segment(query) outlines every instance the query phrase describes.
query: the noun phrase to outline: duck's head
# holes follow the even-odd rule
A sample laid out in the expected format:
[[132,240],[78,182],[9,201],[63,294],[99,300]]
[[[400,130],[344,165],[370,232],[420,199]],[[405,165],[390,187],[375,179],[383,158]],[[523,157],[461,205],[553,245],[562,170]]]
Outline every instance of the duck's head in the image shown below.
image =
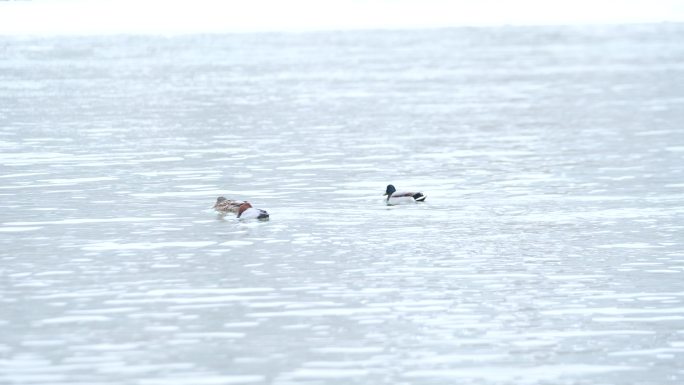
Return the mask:
[[252,205],[248,202],[244,202],[243,204],[239,206],[237,213],[237,217],[240,218],[241,214],[245,211],[250,208],[252,208]]
[[382,195],[384,196],[388,196],[388,199],[395,191],[396,193],[396,188],[392,185],[391,184],[387,186],[385,194]]
[[214,207],[216,207],[223,202],[225,202],[227,199],[225,197],[221,196],[220,195],[217,199],[216,203],[215,203]]

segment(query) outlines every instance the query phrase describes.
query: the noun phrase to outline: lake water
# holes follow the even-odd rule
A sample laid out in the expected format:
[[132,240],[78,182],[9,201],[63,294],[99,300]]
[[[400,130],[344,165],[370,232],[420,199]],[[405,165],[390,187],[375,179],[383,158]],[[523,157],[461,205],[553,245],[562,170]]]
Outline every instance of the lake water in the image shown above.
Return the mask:
[[[0,38],[0,384],[277,384],[682,384],[684,373],[684,24],[638,26],[495,28],[398,31],[138,37]],[[219,217],[211,208],[217,196],[248,200],[271,214],[271,221],[239,223],[233,215]],[[390,182],[400,190],[422,190],[428,197],[424,204],[386,207],[381,196]]]

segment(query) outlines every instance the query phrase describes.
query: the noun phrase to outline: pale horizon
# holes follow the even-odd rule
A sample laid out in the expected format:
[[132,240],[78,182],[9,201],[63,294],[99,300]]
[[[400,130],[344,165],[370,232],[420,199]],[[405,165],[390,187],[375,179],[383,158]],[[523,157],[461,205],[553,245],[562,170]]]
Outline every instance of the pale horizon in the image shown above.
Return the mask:
[[374,0],[330,1],[296,0],[285,2],[258,0],[247,3],[234,1],[201,0],[192,2],[151,0],[138,2],[129,0],[117,1],[104,0],[98,1],[69,0],[17,1],[0,1],[0,35],[89,35],[112,34],[167,34],[294,31],[438,28],[467,26],[623,24],[673,22],[684,22],[684,0],[566,1],[515,0],[503,3],[491,0],[480,1],[476,4],[466,1],[425,0]]

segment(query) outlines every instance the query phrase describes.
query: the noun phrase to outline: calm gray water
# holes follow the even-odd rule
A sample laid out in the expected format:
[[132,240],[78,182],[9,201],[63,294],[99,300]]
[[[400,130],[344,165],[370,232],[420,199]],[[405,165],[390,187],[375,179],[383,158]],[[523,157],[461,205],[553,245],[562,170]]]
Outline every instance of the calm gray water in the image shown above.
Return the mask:
[[[408,31],[158,37],[0,38],[0,384],[111,384],[170,385],[201,384],[682,384],[684,373],[684,24],[646,26],[501,28]],[[247,200],[272,214],[269,222],[239,223],[234,216],[219,217],[210,209],[218,195]],[[385,207],[381,196],[387,183],[427,193],[426,204]]]

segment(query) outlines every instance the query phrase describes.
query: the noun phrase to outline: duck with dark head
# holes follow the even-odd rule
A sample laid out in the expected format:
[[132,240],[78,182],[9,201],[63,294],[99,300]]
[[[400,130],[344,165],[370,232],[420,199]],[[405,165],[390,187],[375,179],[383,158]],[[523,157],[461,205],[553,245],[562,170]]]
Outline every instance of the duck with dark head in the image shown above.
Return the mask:
[[410,203],[423,202],[425,201],[426,197],[422,192],[397,192],[396,188],[391,184],[386,187],[386,191],[384,196],[388,196],[385,201],[387,205],[410,204]]

